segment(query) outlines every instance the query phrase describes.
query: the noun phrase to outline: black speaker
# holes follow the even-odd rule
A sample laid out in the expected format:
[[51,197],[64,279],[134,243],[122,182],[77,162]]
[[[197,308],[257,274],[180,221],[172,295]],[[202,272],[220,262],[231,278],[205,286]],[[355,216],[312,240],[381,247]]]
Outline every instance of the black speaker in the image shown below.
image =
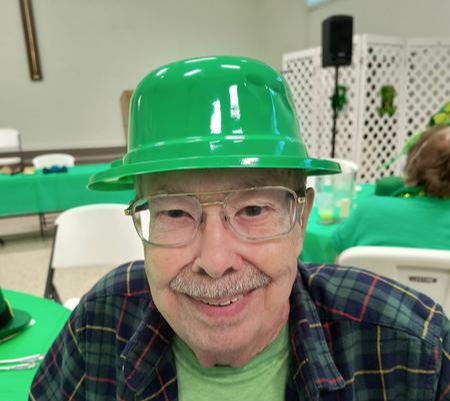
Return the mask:
[[345,66],[351,64],[352,56],[353,19],[353,16],[337,15],[325,19],[322,24],[322,67],[335,66]]

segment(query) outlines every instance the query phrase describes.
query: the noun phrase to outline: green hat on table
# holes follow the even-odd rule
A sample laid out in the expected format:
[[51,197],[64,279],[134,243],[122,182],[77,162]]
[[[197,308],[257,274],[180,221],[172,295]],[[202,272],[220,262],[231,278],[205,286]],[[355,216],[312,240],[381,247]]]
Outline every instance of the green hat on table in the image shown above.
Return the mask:
[[244,57],[213,56],[183,60],[160,67],[148,74],[138,85],[133,93],[130,104],[128,151],[124,157],[113,162],[108,170],[92,175],[87,188],[95,190],[111,190],[132,189],[135,176],[143,174],[190,169],[257,168],[283,168],[302,169],[307,176],[340,173],[339,163],[309,157],[300,132],[294,105],[288,86],[283,76],[271,67],[259,61]]
[[26,328],[30,321],[31,317],[27,312],[14,308],[12,308],[8,301],[5,298],[0,288],[0,340],[5,339],[21,331]]

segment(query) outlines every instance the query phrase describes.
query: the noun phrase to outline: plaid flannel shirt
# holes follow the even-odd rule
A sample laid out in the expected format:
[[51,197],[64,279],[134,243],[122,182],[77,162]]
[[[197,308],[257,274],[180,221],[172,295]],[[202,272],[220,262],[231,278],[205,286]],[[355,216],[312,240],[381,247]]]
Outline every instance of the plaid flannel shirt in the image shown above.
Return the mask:
[[[327,265],[299,265],[299,273],[290,297],[291,368],[284,400],[361,401],[371,400],[450,401],[450,325],[441,308],[428,298],[394,282],[363,270]],[[30,400],[61,401],[66,400],[173,401],[178,399],[176,369],[171,348],[172,330],[152,302],[142,261],[113,270],[85,296],[55,341],[35,376],[29,395]]]

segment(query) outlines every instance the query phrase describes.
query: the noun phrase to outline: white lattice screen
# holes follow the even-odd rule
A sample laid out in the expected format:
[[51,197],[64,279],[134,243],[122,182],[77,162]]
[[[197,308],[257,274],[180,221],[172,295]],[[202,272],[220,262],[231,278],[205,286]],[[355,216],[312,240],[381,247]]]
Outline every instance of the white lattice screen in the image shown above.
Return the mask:
[[[339,68],[339,84],[347,87],[347,102],[338,117],[335,157],[354,160],[359,166],[358,178],[360,182],[372,182],[382,176],[401,173],[399,163],[393,165],[389,168],[381,168],[382,164],[387,162],[399,154],[406,139],[413,133],[426,127],[431,116],[438,111],[443,104],[450,100],[450,39],[403,39],[371,35],[363,35],[354,37],[352,66]],[[300,127],[311,156],[316,157],[331,157],[332,113],[330,98],[334,91],[334,68],[321,68],[321,48],[315,48],[303,51],[285,54],[283,58],[283,71],[291,89],[298,114]],[[380,89],[387,85],[394,86],[396,93],[394,104],[397,111],[391,116],[385,114],[380,116],[377,110],[381,105]]]

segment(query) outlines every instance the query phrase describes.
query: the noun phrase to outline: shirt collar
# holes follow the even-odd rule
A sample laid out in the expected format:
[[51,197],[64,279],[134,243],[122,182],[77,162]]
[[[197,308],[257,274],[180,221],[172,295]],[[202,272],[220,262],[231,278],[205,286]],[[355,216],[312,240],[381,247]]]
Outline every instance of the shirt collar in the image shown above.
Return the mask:
[[[137,393],[140,393],[149,386],[156,388],[161,384],[157,371],[161,365],[165,365],[169,367],[174,365],[172,353],[170,351],[170,346],[173,330],[164,319],[152,301],[151,301],[146,309],[141,322],[120,356],[123,360],[122,369],[126,384]],[[173,376],[176,372],[173,368]]]
[[316,394],[322,391],[332,391],[340,389],[345,386],[345,382],[335,364],[326,341],[324,331],[317,310],[305,284],[311,274],[306,267],[299,265],[299,271],[290,298],[291,309],[290,314],[290,324],[291,346],[293,354],[293,380],[299,393],[306,392],[307,399],[314,399]]

